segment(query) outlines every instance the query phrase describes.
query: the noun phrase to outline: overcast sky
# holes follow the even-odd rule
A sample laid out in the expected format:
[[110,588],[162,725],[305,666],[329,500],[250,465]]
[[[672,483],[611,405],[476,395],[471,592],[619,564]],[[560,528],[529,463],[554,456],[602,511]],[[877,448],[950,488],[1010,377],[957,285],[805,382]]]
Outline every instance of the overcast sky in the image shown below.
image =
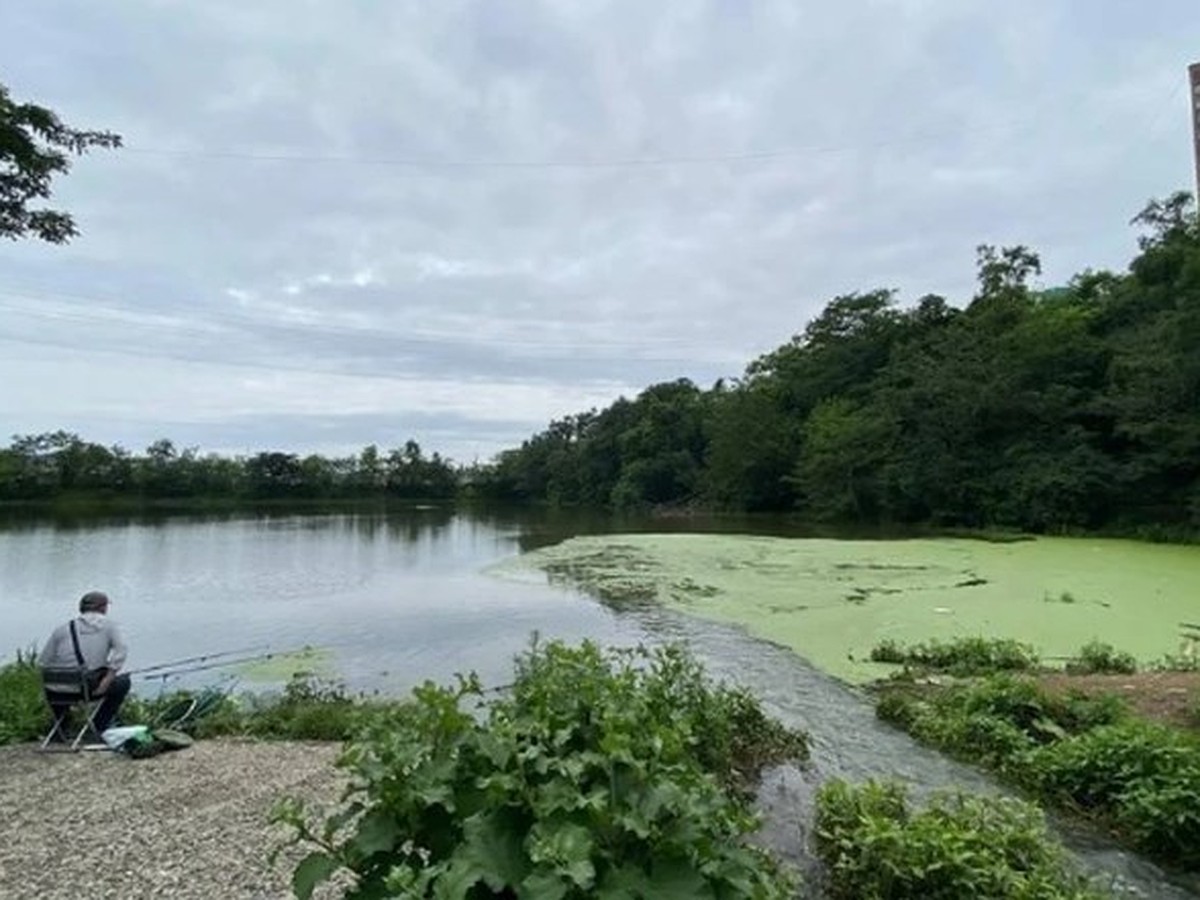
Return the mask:
[[52,106],[70,125],[119,131],[127,146],[86,156],[56,186],[56,203],[74,212],[84,234],[69,245],[0,244],[0,426],[7,435],[65,428],[91,440],[140,450],[162,435],[206,452],[272,449],[342,453],[373,443],[392,448],[410,439],[463,463],[492,456],[562,417],[682,376],[707,387],[787,340],[834,295],[892,286],[906,303],[934,291],[961,305],[972,293],[975,244],[1026,243],[1041,253],[1049,286],[1086,267],[1125,269],[1137,237],[1127,224],[1148,198],[1192,187],[1187,63],[1200,59],[1200,8],[1194,0],[922,0],[593,2],[205,0],[197,4],[159,0],[0,0],[0,78],[16,98]]

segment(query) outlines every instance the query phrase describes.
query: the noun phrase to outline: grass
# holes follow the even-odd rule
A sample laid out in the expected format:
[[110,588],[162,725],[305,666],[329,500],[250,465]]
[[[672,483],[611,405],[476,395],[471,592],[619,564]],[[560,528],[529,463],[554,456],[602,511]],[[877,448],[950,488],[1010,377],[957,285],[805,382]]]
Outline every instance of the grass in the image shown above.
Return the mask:
[[[197,738],[232,736],[290,740],[347,741],[377,719],[393,713],[410,701],[348,692],[340,683],[308,673],[295,675],[280,692],[221,697],[201,719],[184,727]],[[663,684],[686,685],[690,691],[668,699],[676,711],[690,710],[694,732],[704,737],[696,749],[721,776],[729,789],[748,790],[754,787],[762,767],[782,755],[791,758],[805,758],[808,749],[802,736],[766,716],[755,698],[744,690],[722,687],[719,691],[703,687],[697,664],[682,652],[670,651],[658,662],[664,669]],[[18,652],[16,661],[0,666],[0,745],[39,740],[51,724],[33,651]],[[156,697],[129,696],[118,715],[123,724],[157,724],[173,720],[174,714],[187,709],[195,693],[179,690]]]

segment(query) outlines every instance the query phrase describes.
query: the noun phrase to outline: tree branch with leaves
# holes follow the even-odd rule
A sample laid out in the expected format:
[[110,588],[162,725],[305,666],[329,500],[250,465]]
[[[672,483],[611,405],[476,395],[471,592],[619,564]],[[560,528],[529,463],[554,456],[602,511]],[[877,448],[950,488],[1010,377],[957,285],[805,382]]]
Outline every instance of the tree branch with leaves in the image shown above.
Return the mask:
[[65,125],[52,110],[30,103],[15,103],[5,85],[0,84],[0,236],[14,240],[33,237],[52,243],[65,243],[78,234],[78,229],[71,215],[61,210],[29,207],[31,203],[50,198],[53,178],[69,171],[73,156],[81,156],[93,147],[114,148],[121,146],[121,136],[107,131],[78,130]]

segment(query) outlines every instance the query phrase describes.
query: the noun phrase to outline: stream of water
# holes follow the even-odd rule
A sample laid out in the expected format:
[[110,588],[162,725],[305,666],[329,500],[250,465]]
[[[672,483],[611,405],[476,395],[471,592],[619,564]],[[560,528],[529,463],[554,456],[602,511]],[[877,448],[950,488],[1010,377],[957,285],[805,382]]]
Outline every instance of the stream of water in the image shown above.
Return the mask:
[[[906,734],[876,719],[870,701],[859,691],[833,679],[805,663],[789,650],[749,637],[738,628],[697,620],[665,610],[642,610],[636,613],[646,630],[664,639],[687,641],[712,674],[749,687],[783,723],[805,729],[811,737],[812,759],[807,769],[780,768],[768,773],[758,799],[766,818],[765,843],[805,872],[808,882],[819,886],[820,872],[807,849],[816,790],[829,777],[854,781],[895,778],[904,781],[915,799],[947,788],[987,794],[1007,794],[1005,789],[977,769],[959,763],[914,741]],[[1104,836],[1078,825],[1052,820],[1053,827],[1080,862],[1079,866],[1119,896],[1181,900],[1200,896],[1200,879],[1193,876],[1174,876],[1137,855],[1124,851]]]

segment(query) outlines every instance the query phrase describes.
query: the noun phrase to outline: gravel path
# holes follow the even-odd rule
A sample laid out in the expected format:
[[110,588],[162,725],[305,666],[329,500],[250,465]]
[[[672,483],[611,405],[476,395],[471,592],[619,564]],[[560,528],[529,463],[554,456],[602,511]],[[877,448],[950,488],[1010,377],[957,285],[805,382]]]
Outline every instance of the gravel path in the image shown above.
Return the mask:
[[10,900],[75,900],[80,897],[125,900],[137,898],[290,898],[290,862],[283,858],[272,871],[266,857],[283,832],[267,824],[268,811],[280,796],[293,793],[319,806],[336,802],[341,783],[333,764],[339,746],[328,744],[212,740],[198,742],[190,748],[141,761],[106,752],[36,753],[30,745],[0,748],[0,895]]

